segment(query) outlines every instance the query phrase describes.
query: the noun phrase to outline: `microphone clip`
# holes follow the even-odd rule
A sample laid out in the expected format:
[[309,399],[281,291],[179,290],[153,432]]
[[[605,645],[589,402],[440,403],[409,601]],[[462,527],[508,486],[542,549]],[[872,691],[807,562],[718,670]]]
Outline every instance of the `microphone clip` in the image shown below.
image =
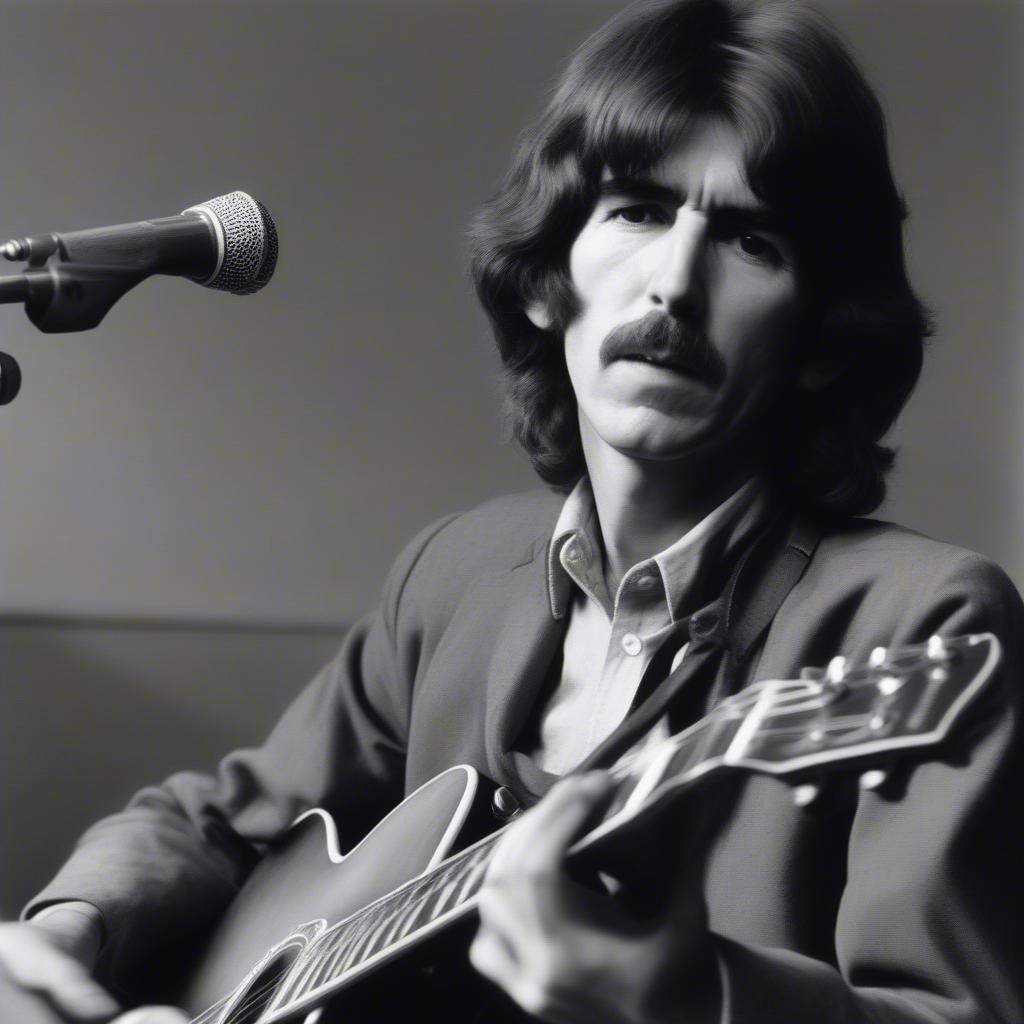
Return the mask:
[[56,233],[8,243],[0,248],[0,253],[9,260],[28,259],[28,267],[19,275],[0,279],[0,302],[23,301],[30,321],[43,333],[66,333],[87,330],[98,325],[116,302],[128,291],[147,277],[151,271],[145,266],[110,263],[79,262],[70,258],[61,238]]

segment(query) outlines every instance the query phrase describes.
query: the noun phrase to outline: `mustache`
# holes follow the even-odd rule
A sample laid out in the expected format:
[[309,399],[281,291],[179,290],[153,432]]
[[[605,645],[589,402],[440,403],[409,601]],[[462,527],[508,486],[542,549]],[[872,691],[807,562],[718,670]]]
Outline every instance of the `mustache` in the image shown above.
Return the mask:
[[679,319],[653,309],[641,319],[622,324],[609,333],[602,343],[599,351],[602,367],[620,358],[639,358],[668,365],[711,386],[718,386],[724,381],[726,367],[721,357],[704,334],[687,328]]

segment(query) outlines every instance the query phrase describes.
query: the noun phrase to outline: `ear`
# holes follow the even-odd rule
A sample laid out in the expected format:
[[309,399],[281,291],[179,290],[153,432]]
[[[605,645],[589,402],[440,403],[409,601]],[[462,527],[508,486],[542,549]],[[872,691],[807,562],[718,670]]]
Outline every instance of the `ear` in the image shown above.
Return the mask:
[[553,320],[545,304],[538,301],[534,301],[527,305],[524,311],[529,320],[539,329],[543,331],[547,331],[551,328]]

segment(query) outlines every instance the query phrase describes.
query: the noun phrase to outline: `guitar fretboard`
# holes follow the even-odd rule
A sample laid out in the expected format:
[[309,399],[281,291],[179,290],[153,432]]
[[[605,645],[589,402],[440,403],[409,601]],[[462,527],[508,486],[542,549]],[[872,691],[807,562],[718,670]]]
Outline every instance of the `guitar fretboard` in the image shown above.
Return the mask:
[[[497,831],[348,918],[325,931],[304,952],[278,988],[267,1023],[294,1012],[300,1005],[346,986],[359,975],[400,948],[472,912],[493,851],[504,830]],[[671,757],[660,761],[656,776],[686,776],[708,760],[715,748],[726,748],[723,736],[733,731],[742,716],[723,704],[718,710],[671,740]],[[622,764],[613,772],[616,782],[615,791],[603,816],[604,822],[618,815],[641,782],[647,790],[652,780],[643,777],[650,765],[642,760]]]
[[448,915],[460,910],[470,911],[472,899],[481,888],[492,851],[501,835],[497,833],[444,862],[431,872],[398,889],[327,931],[314,942],[279,990],[277,1005],[300,1000],[332,984],[347,981],[360,969]]

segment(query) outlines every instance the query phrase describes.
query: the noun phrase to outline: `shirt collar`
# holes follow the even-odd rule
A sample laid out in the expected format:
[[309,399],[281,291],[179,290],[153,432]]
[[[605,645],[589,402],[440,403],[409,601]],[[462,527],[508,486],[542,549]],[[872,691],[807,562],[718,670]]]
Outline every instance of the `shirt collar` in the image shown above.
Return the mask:
[[[758,479],[752,478],[679,539],[642,565],[656,567],[661,579],[670,615],[674,622],[715,595],[706,593],[709,583],[723,576],[740,552],[766,520],[768,502]],[[588,478],[583,477],[567,497],[555,526],[548,550],[547,570],[549,598],[553,617],[559,620],[566,615],[575,585],[607,607],[611,602],[604,583],[602,551],[595,502]],[[633,566],[623,579],[629,577],[639,567]]]
[[596,508],[588,477],[583,477],[576,484],[564,503],[554,529],[548,551],[548,588],[552,614],[556,620],[563,618],[567,612],[571,596],[571,588],[574,582],[562,563],[562,550],[571,541],[575,541],[578,550],[588,565],[593,565],[599,554]]

